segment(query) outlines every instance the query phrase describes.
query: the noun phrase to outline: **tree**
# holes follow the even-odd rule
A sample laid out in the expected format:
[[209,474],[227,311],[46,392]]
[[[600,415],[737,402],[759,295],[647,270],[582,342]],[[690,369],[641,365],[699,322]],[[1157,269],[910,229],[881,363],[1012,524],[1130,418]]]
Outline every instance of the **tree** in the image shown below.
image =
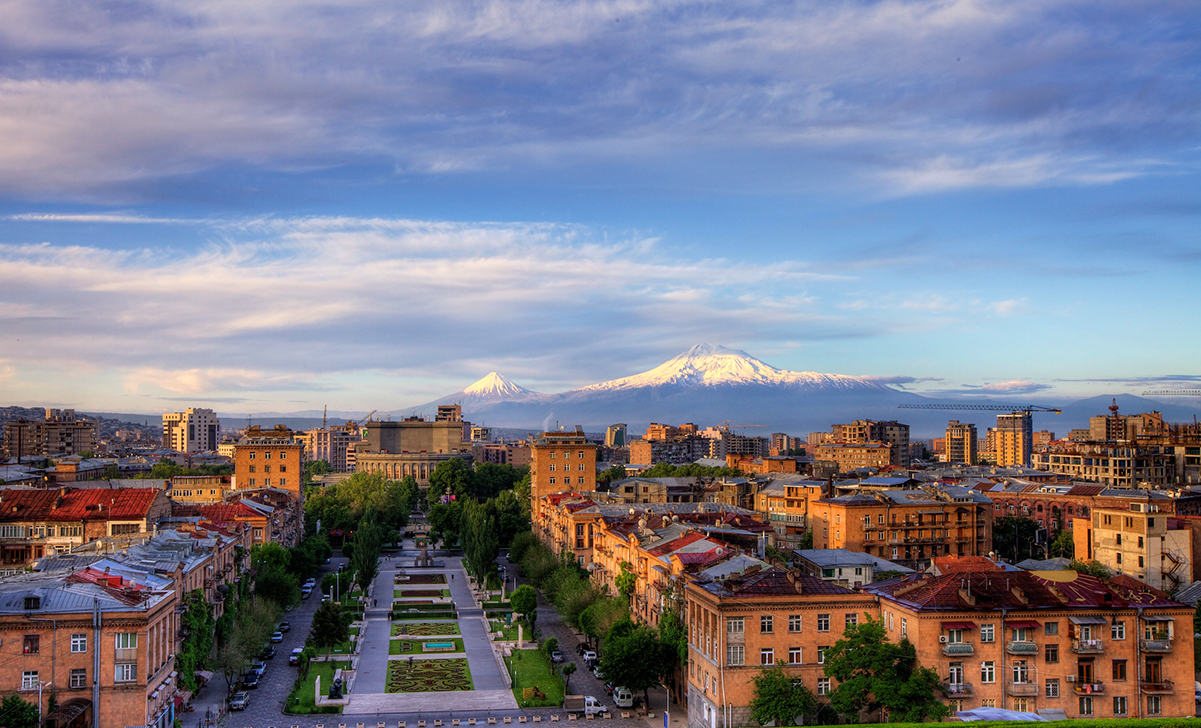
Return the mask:
[[1080,560],[1074,560],[1066,567],[1072,570],[1099,578],[1109,578],[1113,573],[1105,566],[1096,561],[1085,562]]
[[597,479],[597,483],[607,486],[614,482],[626,479],[627,473],[624,465],[619,465],[612,466],[598,474]]
[[846,628],[842,637],[826,652],[824,670],[826,675],[836,680],[838,684],[830,694],[830,704],[850,722],[856,722],[863,711],[873,712],[883,708],[888,711],[890,721],[907,723],[941,719],[949,714],[949,709],[936,697],[940,691],[940,679],[937,671],[918,665],[915,647],[905,639],[896,644],[888,642],[883,622],[872,620],[868,615],[865,622]]
[[609,635],[613,627],[620,622],[628,619],[628,603],[619,597],[603,597],[598,599],[590,606],[581,612],[578,620],[580,629],[590,638],[599,641]]
[[788,726],[797,725],[799,717],[813,714],[817,705],[817,698],[800,681],[786,674],[782,668],[764,666],[752,679],[754,687],[754,696],[750,703],[751,717],[762,726],[772,723],[777,726]]
[[632,691],[643,691],[645,704],[649,704],[648,688],[658,684],[665,672],[661,646],[656,633],[646,626],[635,626],[628,619],[615,625],[606,639],[601,664],[601,668],[606,678],[618,685],[624,685]]
[[463,497],[473,494],[473,480],[471,468],[463,459],[455,457],[438,464],[430,475],[427,496],[431,503],[439,501],[443,495],[453,495],[457,497]]
[[570,676],[577,670],[575,662],[566,661],[562,668],[562,673],[564,677],[564,694],[569,693],[569,688],[568,688]]
[[620,572],[614,579],[615,584],[620,594],[628,603],[637,584],[637,575],[633,572],[633,568],[630,562],[624,561],[620,563]]
[[345,641],[349,638],[349,629],[352,619],[351,614],[336,601],[324,601],[320,605],[314,614],[312,625],[312,636],[317,648],[329,650]]
[[811,530],[807,530],[803,533],[802,533],[797,545],[797,550],[807,550],[813,548],[813,534]]
[[206,668],[211,653],[214,639],[215,621],[202,589],[195,589],[184,597],[184,611],[180,620],[181,630],[185,635],[182,641],[181,650],[177,657],[177,669],[181,683],[186,689],[194,691],[198,688],[194,672]]
[[532,631],[536,620],[537,596],[537,591],[531,586],[527,584],[519,586],[510,597],[510,605],[515,612],[523,616]]
[[500,550],[495,518],[489,517],[485,508],[473,500],[469,500],[464,503],[463,532],[463,546],[468,569],[482,586],[487,576],[495,572],[494,562]]
[[383,540],[383,527],[379,525],[376,519],[376,513],[373,509],[369,509],[354,534],[354,549],[350,563],[354,578],[361,589],[365,592],[378,573],[378,563],[380,550]]
[[39,714],[38,707],[22,699],[19,694],[13,693],[5,698],[0,705],[0,726],[7,728],[38,728],[39,722]]
[[1014,563],[1035,557],[1035,538],[1040,525],[1033,519],[1022,516],[1003,516],[995,520],[993,531],[993,548],[998,556],[1012,557]]
[[332,472],[332,468],[328,462],[322,459],[310,462],[306,464],[306,472],[310,475],[324,475]]
[[1061,557],[1070,559],[1074,559],[1074,545],[1073,532],[1070,530],[1061,530],[1051,544],[1049,548],[1049,554],[1053,557]]

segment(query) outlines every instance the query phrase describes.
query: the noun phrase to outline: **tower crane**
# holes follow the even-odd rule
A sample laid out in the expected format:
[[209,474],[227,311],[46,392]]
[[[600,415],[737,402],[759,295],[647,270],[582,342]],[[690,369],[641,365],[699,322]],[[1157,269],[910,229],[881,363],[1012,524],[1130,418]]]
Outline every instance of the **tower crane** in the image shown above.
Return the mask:
[[1013,405],[991,404],[961,403],[957,404],[902,404],[897,407],[903,409],[950,410],[995,411],[1029,414],[1035,412],[1062,414],[1061,408],[1047,407],[1036,405]]
[[367,416],[358,420],[348,420],[348,422],[356,427],[361,427],[363,423],[369,421],[372,415],[373,415],[379,410],[372,410]]
[[1174,396],[1197,397],[1201,397],[1201,390],[1191,389],[1182,389],[1180,390],[1151,390],[1142,392],[1142,396]]

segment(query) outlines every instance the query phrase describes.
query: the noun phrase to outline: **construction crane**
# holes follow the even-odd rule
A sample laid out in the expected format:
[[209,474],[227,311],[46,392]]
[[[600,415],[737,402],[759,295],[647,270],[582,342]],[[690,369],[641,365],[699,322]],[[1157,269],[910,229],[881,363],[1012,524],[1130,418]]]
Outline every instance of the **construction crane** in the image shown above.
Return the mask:
[[1059,408],[1034,405],[1010,405],[962,403],[960,404],[901,404],[897,408],[905,409],[950,410],[999,411],[1016,413],[1028,413],[1039,412],[1061,414],[1063,410]]
[[1201,397],[1201,390],[1151,390],[1142,392],[1142,396],[1174,396],[1197,397]]
[[761,429],[766,427],[765,425],[745,423],[731,423],[728,419],[722,423],[722,427],[729,431],[731,428],[746,429]]
[[363,423],[369,421],[370,419],[378,410],[372,410],[367,416],[358,420],[348,420],[349,423],[357,427],[361,427]]

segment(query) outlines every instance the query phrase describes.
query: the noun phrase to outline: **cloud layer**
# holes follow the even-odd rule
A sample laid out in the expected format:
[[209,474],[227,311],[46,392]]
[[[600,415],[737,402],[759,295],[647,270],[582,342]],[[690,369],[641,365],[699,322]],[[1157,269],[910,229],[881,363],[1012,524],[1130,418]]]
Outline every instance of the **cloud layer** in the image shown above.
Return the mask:
[[605,161],[692,182],[697,169],[687,161],[715,155],[738,168],[709,181],[741,179],[771,166],[774,184],[824,186],[835,180],[896,193],[1051,184],[1099,184],[1172,170],[1177,154],[1196,146],[1198,47],[1191,33],[1200,13],[1193,3],[968,0],[711,4],[686,1],[462,0],[238,3],[204,0],[183,5],[152,0],[82,5],[61,0],[14,0],[6,4],[0,41],[0,191],[23,195],[101,199],[126,185],[225,167],[298,171],[380,161],[404,174],[442,174],[474,170],[551,169]]

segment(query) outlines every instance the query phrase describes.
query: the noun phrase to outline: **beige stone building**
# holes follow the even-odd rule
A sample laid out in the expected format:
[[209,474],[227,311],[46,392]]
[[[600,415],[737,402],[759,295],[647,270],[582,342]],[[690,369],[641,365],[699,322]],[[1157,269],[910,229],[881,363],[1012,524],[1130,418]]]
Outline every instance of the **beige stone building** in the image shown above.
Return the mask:
[[162,424],[163,430],[162,443],[163,447],[186,453],[210,451],[216,450],[218,443],[219,420],[214,410],[202,408],[189,408],[181,412],[162,414]]
[[[428,485],[429,478],[438,464],[456,458],[471,462],[473,458],[471,444],[463,440],[463,422],[451,419],[443,419],[432,421],[414,417],[394,422],[373,420],[366,423],[364,439],[353,446],[355,472],[378,473],[389,479],[398,480],[410,475],[422,486]],[[439,416],[451,417],[450,412]]]
[[1116,574],[1126,574],[1157,589],[1172,592],[1193,582],[1193,531],[1180,519],[1176,519],[1152,502],[1134,502],[1127,509],[1109,508],[1093,508],[1090,518],[1074,518],[1072,530],[1076,556],[1082,560],[1099,562]]

